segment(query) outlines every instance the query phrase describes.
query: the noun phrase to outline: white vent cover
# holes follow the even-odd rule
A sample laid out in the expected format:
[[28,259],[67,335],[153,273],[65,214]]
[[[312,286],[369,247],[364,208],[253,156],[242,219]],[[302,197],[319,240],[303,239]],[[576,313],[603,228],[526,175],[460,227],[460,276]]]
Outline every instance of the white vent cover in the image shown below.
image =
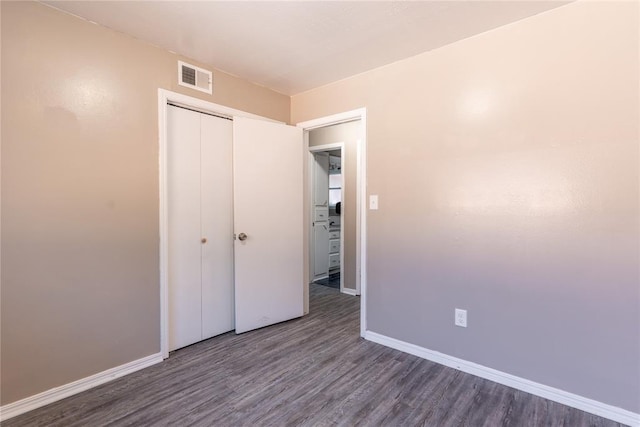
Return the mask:
[[213,79],[212,72],[178,60],[178,69],[179,85],[187,87],[207,93],[212,94]]

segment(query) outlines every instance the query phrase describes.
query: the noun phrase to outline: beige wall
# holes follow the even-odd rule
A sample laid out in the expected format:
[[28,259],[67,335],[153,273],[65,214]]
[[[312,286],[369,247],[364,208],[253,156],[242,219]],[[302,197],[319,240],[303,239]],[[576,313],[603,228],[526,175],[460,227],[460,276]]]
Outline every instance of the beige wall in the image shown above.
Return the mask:
[[[385,67],[292,97],[292,119],[295,123],[361,107],[367,107],[368,193],[380,195],[380,210],[368,212],[367,329],[382,334],[636,412],[640,412],[640,352],[639,213],[638,2],[577,2]],[[466,329],[453,326],[454,307],[468,309],[469,325]]]
[[214,70],[215,94],[211,96],[177,86],[177,56],[126,36],[32,2],[1,2],[2,29],[2,174],[1,403],[5,404],[151,354],[159,352],[159,270],[157,89],[164,88],[282,121],[289,120],[289,97]]
[[309,147],[341,142],[345,143],[344,150],[345,154],[342,160],[344,180],[343,199],[343,222],[341,226],[344,242],[344,263],[341,267],[341,272],[344,276],[344,287],[356,290],[356,204],[357,193],[356,189],[357,177],[357,144],[360,137],[361,122],[359,120],[320,128],[309,132]]

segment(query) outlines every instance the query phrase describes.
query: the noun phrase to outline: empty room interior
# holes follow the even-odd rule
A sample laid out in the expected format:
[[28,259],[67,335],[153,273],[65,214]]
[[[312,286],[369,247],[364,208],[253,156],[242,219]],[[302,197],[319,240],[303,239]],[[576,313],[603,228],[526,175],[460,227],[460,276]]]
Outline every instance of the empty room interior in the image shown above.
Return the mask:
[[121,1],[1,1],[0,419],[2,426],[185,425],[246,426],[450,426],[640,426],[640,3],[636,1]]

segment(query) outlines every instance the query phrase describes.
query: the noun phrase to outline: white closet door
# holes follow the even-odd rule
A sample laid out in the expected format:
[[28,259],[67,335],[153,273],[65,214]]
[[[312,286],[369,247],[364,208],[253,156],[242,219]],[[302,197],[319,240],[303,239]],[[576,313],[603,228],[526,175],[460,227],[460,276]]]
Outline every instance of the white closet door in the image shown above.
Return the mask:
[[230,120],[201,114],[201,217],[202,237],[207,240],[202,246],[202,340],[234,329],[233,295],[234,291],[233,274],[233,194],[232,149],[233,126]]
[[200,176],[200,114],[176,107],[169,106],[167,117],[167,160],[168,220],[168,241],[169,317],[168,321],[169,331],[169,350],[174,350],[201,340],[202,332],[201,298],[201,279]]
[[167,167],[168,212],[169,232],[168,240],[169,258],[168,266],[169,286],[169,351],[174,350],[234,329],[233,282],[233,238],[232,121],[170,106],[168,110]]
[[302,129],[275,123],[245,118],[234,118],[234,226],[239,238],[241,232],[247,235],[245,240],[235,240],[235,330],[239,333],[295,318],[303,315],[303,186]]

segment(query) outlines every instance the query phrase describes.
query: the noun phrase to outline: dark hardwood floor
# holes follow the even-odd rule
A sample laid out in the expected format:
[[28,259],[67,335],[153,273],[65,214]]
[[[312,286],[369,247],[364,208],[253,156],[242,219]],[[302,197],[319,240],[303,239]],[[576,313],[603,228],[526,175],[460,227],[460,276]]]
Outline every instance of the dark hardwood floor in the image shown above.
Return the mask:
[[482,379],[359,338],[359,298],[340,294],[337,290],[312,284],[310,314],[306,317],[240,335],[229,333],[177,351],[162,363],[2,423],[3,427],[30,426],[334,426],[620,426],[614,422]]
[[323,279],[317,280],[313,282],[316,284],[326,286],[337,289],[341,288],[340,287],[340,278],[341,274],[342,273],[339,272],[331,274],[329,276]]

